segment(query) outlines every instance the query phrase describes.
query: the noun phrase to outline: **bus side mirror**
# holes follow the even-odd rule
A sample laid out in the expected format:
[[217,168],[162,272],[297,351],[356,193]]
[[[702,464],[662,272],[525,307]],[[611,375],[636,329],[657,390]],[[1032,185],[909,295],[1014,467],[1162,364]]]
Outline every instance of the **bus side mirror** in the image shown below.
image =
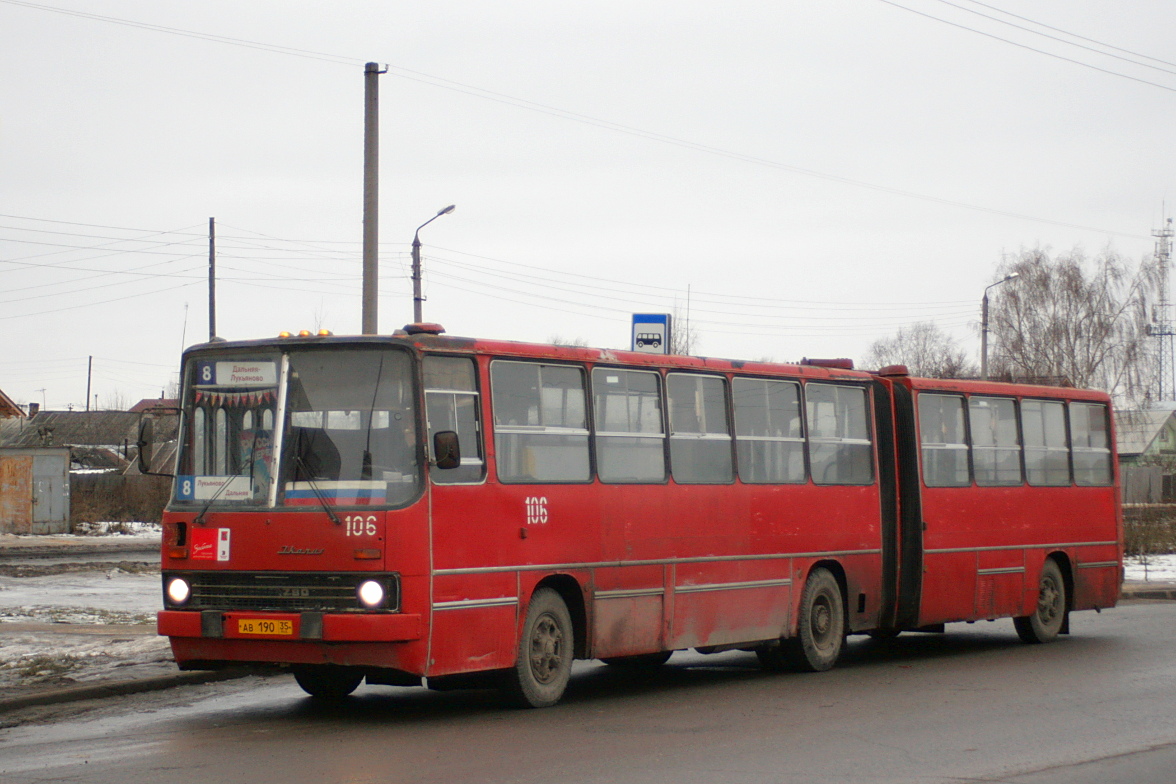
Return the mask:
[[458,434],[453,431],[440,431],[434,434],[434,446],[435,464],[439,469],[450,469],[459,467],[461,461]]
[[149,418],[144,418],[140,423],[137,445],[138,452],[137,457],[138,466],[140,473],[148,475],[151,471],[151,460],[153,451],[154,435],[154,421]]

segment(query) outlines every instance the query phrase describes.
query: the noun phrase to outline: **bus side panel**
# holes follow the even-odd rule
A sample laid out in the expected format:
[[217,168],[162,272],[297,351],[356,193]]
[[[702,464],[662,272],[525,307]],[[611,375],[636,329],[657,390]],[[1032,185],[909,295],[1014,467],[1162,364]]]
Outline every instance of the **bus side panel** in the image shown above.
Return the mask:
[[432,677],[450,674],[511,667],[514,662],[515,638],[519,609],[516,575],[507,571],[487,574],[437,576],[434,581],[434,600],[432,606],[432,643],[428,673]]
[[591,636],[593,656],[602,657],[635,655],[663,650],[666,646],[665,624],[666,574],[671,568],[663,565],[626,567],[607,567],[595,569],[593,573],[594,593],[592,632]]
[[680,564],[674,569],[673,606],[670,647],[674,649],[720,645],[729,643],[777,639],[786,633],[791,595],[790,563],[786,558],[754,561],[717,562]]

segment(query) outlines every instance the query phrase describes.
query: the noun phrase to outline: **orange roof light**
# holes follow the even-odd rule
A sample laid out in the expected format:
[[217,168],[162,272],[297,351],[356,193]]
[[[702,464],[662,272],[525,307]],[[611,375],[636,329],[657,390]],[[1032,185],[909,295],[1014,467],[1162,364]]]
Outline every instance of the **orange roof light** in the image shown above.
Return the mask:
[[317,335],[321,337],[332,336],[334,335],[330,330],[323,328],[325,329],[319,329]]
[[312,334],[310,330],[303,329],[298,332],[298,337],[310,337]]

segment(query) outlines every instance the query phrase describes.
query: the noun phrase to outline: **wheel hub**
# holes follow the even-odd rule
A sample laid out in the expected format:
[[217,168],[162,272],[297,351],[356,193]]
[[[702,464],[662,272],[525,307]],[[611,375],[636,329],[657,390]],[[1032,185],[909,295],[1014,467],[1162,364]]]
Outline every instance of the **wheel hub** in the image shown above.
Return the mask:
[[536,680],[545,684],[551,682],[556,676],[562,663],[562,634],[557,623],[550,615],[543,615],[535,625],[530,644],[530,656],[531,668]]

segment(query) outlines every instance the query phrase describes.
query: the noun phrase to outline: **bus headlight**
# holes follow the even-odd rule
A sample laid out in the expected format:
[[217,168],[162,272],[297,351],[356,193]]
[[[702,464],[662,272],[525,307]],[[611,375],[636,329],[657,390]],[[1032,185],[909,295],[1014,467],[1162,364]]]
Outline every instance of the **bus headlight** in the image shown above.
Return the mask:
[[358,587],[357,592],[357,596],[361,605],[368,609],[375,609],[381,606],[384,602],[386,594],[383,585],[379,582],[375,580],[364,580]]
[[173,605],[178,606],[184,605],[190,597],[191,592],[189,583],[185,579],[178,577],[174,577],[168,581],[166,589],[167,597]]

